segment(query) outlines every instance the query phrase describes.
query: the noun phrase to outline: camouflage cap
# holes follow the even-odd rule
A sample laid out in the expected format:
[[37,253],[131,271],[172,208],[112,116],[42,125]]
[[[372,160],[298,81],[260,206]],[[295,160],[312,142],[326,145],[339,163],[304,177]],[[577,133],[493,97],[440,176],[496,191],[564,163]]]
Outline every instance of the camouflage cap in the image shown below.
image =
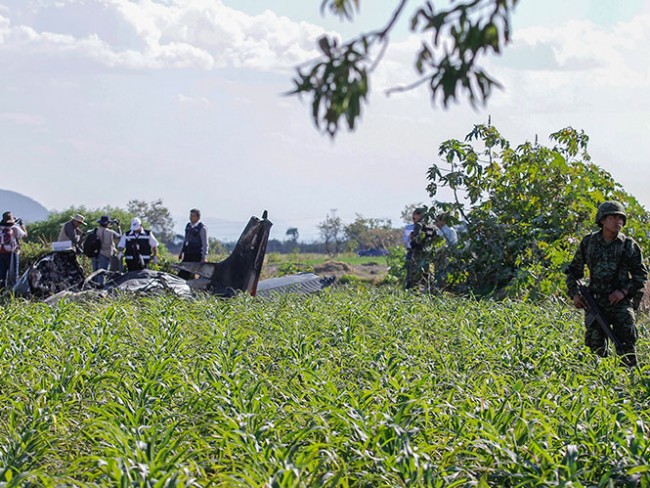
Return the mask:
[[621,215],[624,220],[624,225],[627,220],[627,215],[624,207],[620,202],[614,201],[606,201],[599,205],[595,220],[597,225],[602,226],[602,219],[609,215]]

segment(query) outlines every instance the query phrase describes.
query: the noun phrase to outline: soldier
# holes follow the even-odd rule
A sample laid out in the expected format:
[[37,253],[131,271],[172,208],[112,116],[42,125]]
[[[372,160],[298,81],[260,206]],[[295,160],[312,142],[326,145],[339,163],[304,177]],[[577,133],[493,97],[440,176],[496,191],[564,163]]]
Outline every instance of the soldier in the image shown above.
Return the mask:
[[[589,269],[589,289],[606,319],[612,326],[614,334],[620,342],[617,352],[627,366],[632,367],[637,364],[635,345],[638,338],[631,298],[643,289],[647,278],[647,271],[640,248],[633,239],[624,235],[621,230],[626,223],[627,215],[622,204],[615,201],[606,201],[597,208],[596,223],[602,230],[585,236],[566,272],[568,292],[577,308],[585,308],[585,303],[578,292],[576,281],[583,278],[585,264]],[[592,315],[588,313],[586,317],[585,345],[598,355],[605,358],[608,354],[606,333],[601,329]]]
[[418,208],[413,211],[412,217],[413,221],[413,229],[410,234],[410,256],[407,257],[407,272],[406,289],[414,288],[423,284],[425,289],[429,290],[431,279],[429,270],[432,251],[432,245],[435,232],[433,228],[425,226],[423,220],[426,209]]

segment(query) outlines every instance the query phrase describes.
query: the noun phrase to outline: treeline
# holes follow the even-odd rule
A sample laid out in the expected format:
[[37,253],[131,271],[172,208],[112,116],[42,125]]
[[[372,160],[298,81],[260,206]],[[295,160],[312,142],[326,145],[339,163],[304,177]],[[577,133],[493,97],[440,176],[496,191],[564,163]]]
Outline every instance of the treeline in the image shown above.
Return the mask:
[[[144,227],[151,230],[165,249],[173,253],[178,252],[182,243],[183,236],[174,233],[174,221],[168,208],[164,206],[163,201],[159,199],[151,202],[132,200],[127,203],[126,208],[108,206],[97,209],[91,209],[85,206],[78,206],[59,211],[51,212],[47,219],[29,224],[27,243],[45,248],[58,237],[61,227],[74,215],[79,213],[85,216],[87,225],[85,230],[92,230],[102,215],[108,215],[118,222],[124,232],[128,231],[132,217],[142,218]],[[386,219],[366,218],[358,214],[353,222],[346,224],[338,217],[328,216],[319,225],[322,240],[314,242],[300,242],[298,228],[287,229],[287,240],[269,239],[267,252],[288,253],[312,253],[336,255],[341,252],[372,249],[387,250],[400,242],[401,230],[392,228],[391,221]],[[209,236],[209,253],[217,256],[227,254],[235,247],[237,241],[224,241],[215,236]]]

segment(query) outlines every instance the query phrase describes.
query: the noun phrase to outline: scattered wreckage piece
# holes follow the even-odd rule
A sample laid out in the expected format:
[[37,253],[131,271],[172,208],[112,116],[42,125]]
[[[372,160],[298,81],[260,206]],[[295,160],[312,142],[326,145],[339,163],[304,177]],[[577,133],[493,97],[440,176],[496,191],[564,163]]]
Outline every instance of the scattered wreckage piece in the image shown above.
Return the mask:
[[77,261],[75,253],[71,250],[50,252],[44,256],[23,273],[13,289],[14,293],[18,296],[26,297],[43,298],[68,290],[77,291],[81,289],[84,283],[84,274],[83,270]]
[[185,262],[172,265],[176,269],[186,271],[200,277],[186,281],[192,289],[203,290],[219,296],[232,296],[239,291],[244,291],[254,296],[256,294],[272,223],[267,219],[268,213],[264,211],[261,219],[251,217],[229,257],[222,261],[215,263],[195,263]]
[[278,293],[282,294],[287,293],[300,293],[304,294],[317,292],[331,285],[335,280],[335,276],[325,277],[321,277],[312,273],[298,273],[300,274],[289,275],[281,277],[264,280],[259,283],[257,290],[257,295],[266,297]]
[[170,292],[182,297],[190,297],[192,292],[190,287],[185,280],[179,277],[168,273],[146,269],[124,273],[111,279],[107,279],[101,290],[112,291],[119,290],[129,292],[151,293]]

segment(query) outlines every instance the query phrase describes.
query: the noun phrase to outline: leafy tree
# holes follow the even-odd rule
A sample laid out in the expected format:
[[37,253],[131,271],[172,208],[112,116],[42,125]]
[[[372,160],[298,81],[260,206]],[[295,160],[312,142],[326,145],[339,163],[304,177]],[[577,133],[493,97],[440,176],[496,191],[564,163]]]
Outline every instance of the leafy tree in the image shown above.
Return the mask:
[[435,164],[428,171],[428,191],[433,198],[441,186],[451,188],[455,197],[451,202],[435,202],[431,211],[447,211],[463,222],[464,231],[449,263],[449,282],[456,290],[481,294],[497,293],[536,298],[564,292],[563,269],[572,257],[581,236],[597,228],[594,221],[598,205],[609,198],[621,201],[626,207],[630,222],[623,232],[634,237],[646,252],[649,244],[650,214],[604,170],[592,162],[587,150],[589,136],[570,127],[551,134],[552,147],[526,142],[514,148],[494,127],[477,124],[464,141],[450,140],[441,144],[439,154],[447,162],[445,169]]
[[[500,87],[499,83],[488,75],[479,65],[481,55],[488,52],[500,53],[502,48],[510,39],[510,15],[519,0],[468,0],[451,2],[449,7],[436,10],[432,1],[422,1],[410,15],[410,29],[421,36],[422,42],[414,63],[418,78],[409,86],[395,88],[389,91],[404,91],[427,83],[433,102],[439,101],[446,107],[450,101],[458,99],[463,92],[473,105],[485,102],[495,87]],[[361,34],[344,43],[332,36],[322,36],[317,43],[322,54],[319,58],[297,68],[292,94],[311,96],[312,117],[317,128],[334,137],[339,129],[340,122],[343,117],[349,129],[353,130],[370,90],[370,75],[380,62],[389,42],[390,35],[398,21],[405,15],[407,0],[399,0],[386,25],[377,30]],[[343,19],[351,20],[360,7],[360,0],[321,0],[321,12],[327,10]]]
[[401,234],[401,230],[393,228],[390,219],[366,218],[357,213],[355,221],[344,227],[344,232],[349,244],[352,249],[379,249],[388,250],[391,246],[400,244]]
[[[127,230],[131,219],[130,215],[126,210],[109,206],[98,209],[89,209],[83,205],[79,207],[71,207],[65,210],[51,212],[46,220],[35,222],[27,225],[28,236],[27,242],[38,243],[36,242],[49,243],[56,240],[64,223],[70,220],[72,216],[78,213],[84,215],[87,225],[83,230],[91,230],[99,225],[95,223],[103,215],[107,215],[121,223],[123,230]],[[113,228],[118,229],[115,225]]]
[[299,236],[299,232],[297,228],[293,227],[292,228],[288,228],[285,234],[293,243],[297,243]]
[[127,205],[127,210],[135,217],[139,217],[145,221],[150,225],[152,231],[161,242],[168,242],[172,240],[174,236],[174,221],[168,208],[163,205],[162,198],[148,203],[140,200],[130,200]]
[[329,256],[335,256],[341,253],[343,241],[343,224],[341,218],[333,215],[328,214],[327,218],[322,222],[318,224],[318,227],[325,244],[326,250]]

